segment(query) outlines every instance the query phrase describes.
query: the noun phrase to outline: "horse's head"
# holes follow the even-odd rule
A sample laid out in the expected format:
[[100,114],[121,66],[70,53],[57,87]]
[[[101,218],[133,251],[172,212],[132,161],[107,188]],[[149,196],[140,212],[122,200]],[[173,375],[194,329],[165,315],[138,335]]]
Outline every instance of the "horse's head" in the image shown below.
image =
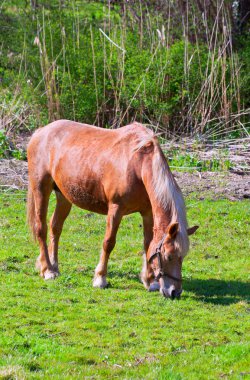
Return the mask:
[[[166,232],[163,237],[160,241],[155,250],[151,251],[150,256],[148,260],[152,267],[156,281],[159,281],[160,287],[160,291],[164,297],[179,298],[182,292],[182,277],[181,273],[183,257],[178,244],[176,244],[176,241],[179,230],[179,223],[171,223],[168,227]],[[194,226],[187,229],[187,235],[192,235],[198,228],[198,226]]]

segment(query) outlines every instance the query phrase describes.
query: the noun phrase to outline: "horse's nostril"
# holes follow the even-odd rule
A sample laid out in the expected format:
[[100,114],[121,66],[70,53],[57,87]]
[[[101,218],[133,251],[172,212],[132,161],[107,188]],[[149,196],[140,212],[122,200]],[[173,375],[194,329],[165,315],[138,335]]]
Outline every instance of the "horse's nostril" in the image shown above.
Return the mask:
[[174,288],[171,292],[171,297],[173,300],[176,296],[176,292]]
[[181,290],[177,292],[176,297],[179,298],[181,297],[182,290]]

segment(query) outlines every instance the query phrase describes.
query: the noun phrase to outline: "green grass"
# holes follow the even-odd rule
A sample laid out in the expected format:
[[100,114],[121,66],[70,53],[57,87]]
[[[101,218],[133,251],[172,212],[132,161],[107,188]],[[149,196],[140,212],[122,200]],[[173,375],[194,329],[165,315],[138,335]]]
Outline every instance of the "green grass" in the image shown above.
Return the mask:
[[172,169],[180,171],[195,170],[201,172],[211,171],[215,172],[222,171],[228,171],[232,165],[228,152],[220,151],[220,157],[211,157],[210,159],[200,158],[199,150],[188,153],[189,152],[179,150],[175,149],[164,153],[168,159],[171,170]]
[[193,237],[190,255],[185,259],[183,272],[184,278],[182,299],[173,301],[164,299],[159,293],[148,293],[139,281],[138,276],[141,268],[142,230],[140,216],[134,215],[124,218],[118,234],[117,244],[109,263],[109,289],[101,290],[92,288],[93,271],[97,263],[105,226],[105,218],[74,208],[66,222],[60,244],[60,264],[61,276],[55,281],[46,282],[39,277],[34,268],[38,248],[29,238],[25,221],[25,193],[0,194],[0,279],[1,283],[0,304],[0,379],[183,379],[246,379],[249,375],[249,308],[247,301],[249,290],[247,282],[249,255],[249,228],[250,212],[249,201],[233,202],[225,200],[196,201],[194,196],[187,200],[188,216],[190,225],[199,224],[200,228]]

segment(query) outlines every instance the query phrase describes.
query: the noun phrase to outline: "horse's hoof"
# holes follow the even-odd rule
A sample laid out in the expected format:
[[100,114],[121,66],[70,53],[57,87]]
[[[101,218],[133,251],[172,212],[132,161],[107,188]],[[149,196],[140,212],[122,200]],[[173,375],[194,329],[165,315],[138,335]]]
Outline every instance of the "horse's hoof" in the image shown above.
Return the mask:
[[52,268],[53,272],[57,273],[57,275],[60,275],[59,269],[57,264],[52,264]]
[[100,288],[105,288],[109,285],[108,284],[106,280],[106,276],[95,276],[93,282],[93,287]]
[[158,291],[160,290],[160,286],[159,282],[155,281],[153,281],[150,285],[148,291],[152,292],[154,291]]
[[50,270],[47,269],[43,274],[44,279],[46,280],[55,279],[59,274],[58,272],[54,272]]

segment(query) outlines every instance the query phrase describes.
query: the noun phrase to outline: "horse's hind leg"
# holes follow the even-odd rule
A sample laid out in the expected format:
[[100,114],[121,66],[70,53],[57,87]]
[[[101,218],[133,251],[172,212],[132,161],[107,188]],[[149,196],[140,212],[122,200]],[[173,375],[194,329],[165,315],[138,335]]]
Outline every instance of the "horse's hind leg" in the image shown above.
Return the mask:
[[114,247],[116,242],[116,236],[118,228],[122,218],[122,214],[121,213],[118,205],[112,204],[109,208],[108,213],[107,220],[105,237],[103,243],[103,247],[101,253],[100,260],[96,268],[93,282],[93,286],[96,287],[103,288],[107,286],[106,276],[107,274],[107,267],[108,261],[110,254]]
[[72,205],[59,191],[55,191],[57,203],[56,204],[56,208],[51,218],[50,223],[50,238],[49,253],[50,261],[54,271],[59,274],[58,265],[58,245],[64,222],[70,212]]
[[47,224],[46,220],[48,207],[49,199],[52,189],[51,181],[49,179],[45,181],[41,181],[38,185],[33,188],[33,194],[35,206],[35,234],[37,239],[39,243],[40,250],[40,254],[37,261],[37,267],[40,271],[41,276],[46,279],[55,278],[57,274],[53,269],[50,262],[48,251],[47,242]]

